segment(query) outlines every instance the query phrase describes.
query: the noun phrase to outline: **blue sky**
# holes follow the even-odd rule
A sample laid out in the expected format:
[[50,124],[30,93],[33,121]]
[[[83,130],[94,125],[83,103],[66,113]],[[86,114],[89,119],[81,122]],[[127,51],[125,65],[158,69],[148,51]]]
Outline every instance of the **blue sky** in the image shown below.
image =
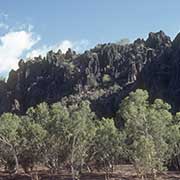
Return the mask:
[[[17,62],[20,57],[25,57],[42,54],[51,49],[57,50],[58,48],[62,48],[64,52],[68,46],[81,52],[93,46],[98,43],[109,42],[116,42],[123,38],[129,38],[131,41],[139,37],[146,38],[149,32],[162,30],[173,38],[180,30],[180,0],[32,0],[28,1],[24,0],[0,0],[0,72],[6,72],[12,68],[17,68]],[[9,50],[14,48],[14,50],[9,52]],[[17,48],[18,53],[14,52]]]

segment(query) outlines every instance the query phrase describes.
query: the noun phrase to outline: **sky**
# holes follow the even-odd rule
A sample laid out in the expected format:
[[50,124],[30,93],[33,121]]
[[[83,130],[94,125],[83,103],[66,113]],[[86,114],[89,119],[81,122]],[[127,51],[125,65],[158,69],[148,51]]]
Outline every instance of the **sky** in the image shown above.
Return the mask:
[[173,39],[180,29],[180,0],[32,0],[28,1],[24,0],[0,0],[0,75],[7,75],[10,69],[17,69],[17,65],[20,58],[28,59],[28,58],[42,54],[43,56],[51,49],[55,51],[61,49],[64,53],[69,47],[79,52],[89,49],[99,43],[116,42],[124,38],[128,38],[132,41],[139,37],[142,38],[147,38],[149,32],[154,32],[162,30]]

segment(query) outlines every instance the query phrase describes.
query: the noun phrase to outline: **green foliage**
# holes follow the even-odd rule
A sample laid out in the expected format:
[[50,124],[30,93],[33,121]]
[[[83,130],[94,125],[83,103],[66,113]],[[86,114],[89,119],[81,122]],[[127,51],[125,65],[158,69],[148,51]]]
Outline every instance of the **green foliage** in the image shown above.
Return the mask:
[[27,147],[29,143],[33,145],[41,143],[44,139],[46,135],[46,131],[43,129],[41,125],[37,123],[32,121],[28,116],[22,116],[21,126],[19,132],[20,130],[19,134],[24,138],[24,143],[25,143]]
[[55,103],[50,106],[46,103],[41,103],[36,107],[28,109],[26,115],[22,116],[18,116],[11,113],[6,113],[0,116],[0,162],[4,164],[8,170],[18,169],[18,165],[21,165],[25,172],[29,172],[35,164],[42,164],[48,167],[52,170],[56,171],[68,164],[71,168],[73,179],[75,179],[76,173],[81,171],[84,165],[93,163],[100,168],[103,168],[106,172],[110,170],[114,164],[117,164],[124,160],[132,162],[139,176],[144,177],[148,174],[155,175],[157,171],[162,171],[167,164],[174,163],[175,160],[179,161],[180,153],[180,112],[173,117],[170,111],[171,106],[157,98],[153,103],[148,102],[149,98],[147,91],[140,90],[136,90],[123,100],[117,113],[117,121],[124,121],[124,128],[117,129],[113,119],[107,118],[97,119],[96,115],[91,111],[89,101],[83,101],[78,104],[74,104],[68,107],[63,105],[59,102]]
[[32,107],[27,110],[27,114],[30,118],[31,120],[37,122],[35,123],[39,123],[42,127],[45,127],[49,121],[50,116],[49,115],[49,107],[47,103],[44,102],[40,104],[35,108]]
[[155,145],[152,137],[148,136],[150,137],[141,136],[137,142],[134,142],[135,149],[134,156],[135,168],[138,173],[139,176],[142,177],[146,176],[149,172],[149,174],[153,173],[155,169],[159,166],[158,162],[159,162],[157,159]]
[[104,82],[102,83],[107,83],[111,81],[111,78],[109,74],[104,74],[103,77],[102,81]]
[[138,138],[141,134],[142,136],[146,128],[146,121],[145,116],[147,111],[148,101],[147,102],[148,97],[148,93],[145,91],[141,90],[137,90],[136,92],[129,93],[131,94],[123,100],[120,106],[120,108],[118,112],[117,113],[117,119],[121,117],[122,117],[125,123],[125,128],[129,141],[136,140],[134,139]]
[[92,88],[97,87],[98,83],[97,84],[96,77],[95,78],[94,74],[91,74],[91,73],[87,75],[87,84]]
[[10,113],[4,113],[0,118],[0,137],[10,143],[14,145],[16,144],[16,140],[18,139],[18,131],[17,131],[19,127],[20,121],[19,117]]
[[[153,104],[148,103],[148,93],[142,90],[138,90],[135,92],[130,93],[129,97],[125,98],[120,106],[120,110],[118,112],[118,117],[120,114],[125,122],[125,131],[127,135],[128,148],[131,159],[133,163],[137,166],[136,153],[141,150],[137,148],[142,144],[142,152],[145,148],[143,146],[147,146],[149,141],[149,145],[152,146],[152,150],[155,156],[152,160],[153,162],[155,157],[156,161],[156,167],[155,165],[156,170],[162,170],[165,161],[167,161],[168,157],[166,153],[168,149],[167,138],[167,133],[170,125],[172,121],[172,116],[170,112],[169,113],[170,106],[166,103],[159,99],[155,100]],[[149,169],[154,168],[154,164],[149,163],[146,158],[140,158],[138,162],[142,167],[148,165],[149,165]],[[144,156],[148,156],[149,152],[144,150]],[[141,144],[138,146],[136,145]]]
[[98,122],[95,139],[94,142],[94,156],[93,158],[101,165],[108,167],[109,165],[113,165],[120,159],[123,154],[124,135],[124,134],[117,129],[114,124],[114,120],[112,119],[103,119],[99,122]]
[[21,138],[21,141],[19,145],[19,159],[20,163],[26,173],[27,172],[29,171],[29,168],[33,168],[34,164],[40,162],[44,156],[43,151],[44,143],[47,132],[46,131],[41,125],[31,120],[31,118],[27,116],[22,116],[21,126],[20,126],[19,130],[19,134]]
[[20,118],[17,116],[10,113],[4,113],[0,118],[0,145],[0,158],[2,162],[4,162],[5,167],[10,171],[16,169],[16,170],[18,169],[18,165],[17,152],[18,144],[20,140],[20,138],[18,134],[18,131],[20,123]]
[[69,125],[70,127],[69,113],[68,109],[60,103],[54,103],[49,110],[50,113],[48,114],[50,115],[49,122],[46,123],[46,127],[45,127],[48,133],[46,140],[46,148],[45,146],[46,152],[46,163],[50,168],[54,170],[58,170],[58,168],[62,166],[65,161],[67,161],[70,151],[69,140]]
[[180,166],[179,168],[180,156],[180,113],[178,112],[177,112],[173,119],[173,121],[171,125],[168,130],[167,135],[168,149],[167,153],[169,156],[169,160],[168,165],[171,166],[177,170],[179,170]]
[[95,134],[96,130],[94,120],[95,122],[95,115],[91,111],[88,100],[83,102],[78,105],[80,106],[71,106],[70,109],[70,124],[69,133],[68,138],[69,136],[70,154],[70,160],[72,167],[72,173],[74,176],[74,170],[78,170],[79,169],[74,169],[74,167],[79,167],[81,168],[84,164],[88,154],[87,154],[92,144]]
[[119,91],[120,90],[122,90],[122,87],[115,83],[114,85],[110,87],[110,90],[115,93]]

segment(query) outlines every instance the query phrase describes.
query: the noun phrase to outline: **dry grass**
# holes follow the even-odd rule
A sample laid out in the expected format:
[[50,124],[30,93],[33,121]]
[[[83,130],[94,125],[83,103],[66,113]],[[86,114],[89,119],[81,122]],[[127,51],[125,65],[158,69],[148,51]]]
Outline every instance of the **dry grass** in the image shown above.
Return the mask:
[[[17,174],[13,176],[11,176],[0,169],[0,180],[71,180],[71,175],[65,172],[63,172],[56,174],[50,174],[48,170],[44,168],[38,168],[37,171],[35,171],[28,175],[28,174],[23,173],[23,171],[21,171]],[[110,180],[139,180],[136,175],[136,173],[132,165],[120,165],[115,167],[115,171],[110,176]],[[82,174],[81,179],[82,180],[105,180],[105,173],[101,172],[96,172],[92,173],[86,173]],[[165,172],[160,175],[158,175],[158,179],[161,180],[180,180],[180,172],[174,172],[170,171],[172,172]],[[148,180],[150,180],[153,178],[149,177]]]

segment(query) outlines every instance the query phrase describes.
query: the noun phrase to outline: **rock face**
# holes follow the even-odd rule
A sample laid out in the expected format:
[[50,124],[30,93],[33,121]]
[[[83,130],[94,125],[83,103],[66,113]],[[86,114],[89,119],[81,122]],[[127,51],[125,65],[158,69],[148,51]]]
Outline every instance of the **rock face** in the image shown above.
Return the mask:
[[63,55],[60,50],[56,53],[52,51],[48,52],[46,57],[43,58],[40,56],[26,62],[19,60],[19,69],[16,71],[12,70],[9,74],[7,82],[0,82],[0,113],[11,111],[23,114],[29,106],[34,106],[39,103],[45,101],[49,103],[60,101],[68,105],[79,101],[82,99],[87,99],[91,101],[91,106],[98,116],[103,117],[114,116],[119,104],[123,98],[127,96],[129,92],[139,88],[148,89],[151,99],[158,98],[162,98],[172,105],[174,111],[180,110],[180,33],[173,41],[161,31],[156,33],[149,33],[147,40],[141,39],[137,39],[134,43],[123,45],[112,43],[98,45],[92,49],[84,52],[83,54],[78,54],[70,49]]

